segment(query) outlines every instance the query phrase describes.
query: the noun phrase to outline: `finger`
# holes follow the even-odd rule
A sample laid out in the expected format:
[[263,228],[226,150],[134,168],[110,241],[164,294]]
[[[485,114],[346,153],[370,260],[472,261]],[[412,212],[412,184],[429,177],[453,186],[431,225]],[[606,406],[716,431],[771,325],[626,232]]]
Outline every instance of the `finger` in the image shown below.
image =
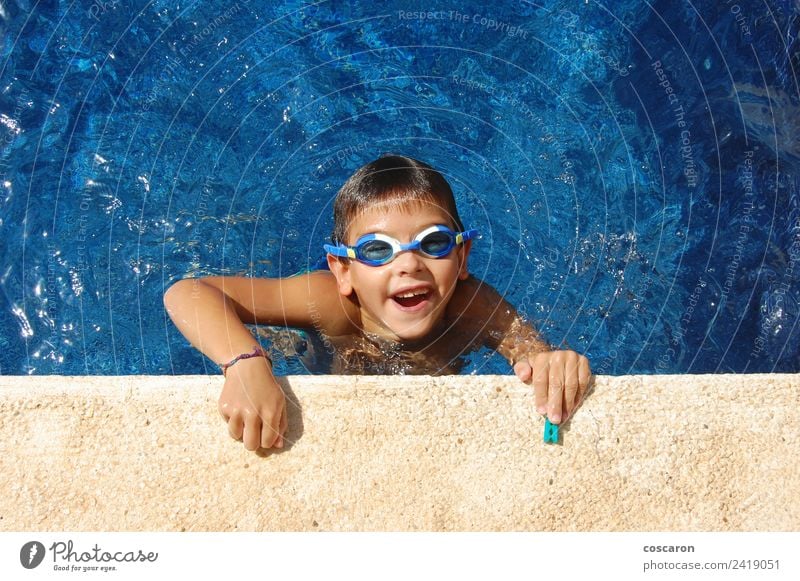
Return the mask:
[[245,419],[243,438],[245,448],[250,451],[255,451],[259,446],[261,442],[261,421],[257,414],[253,413],[249,413]]
[[280,421],[278,423],[278,435],[275,439],[275,444],[272,444],[277,448],[283,448],[283,439],[286,432],[286,408],[284,407],[281,411]]
[[279,427],[280,435],[277,443],[277,447],[282,448],[284,444],[285,435],[288,428],[288,420],[286,407],[284,406],[281,416],[280,426]]
[[229,409],[228,404],[224,404],[220,401],[218,401],[218,411],[221,417],[227,422],[230,418]]
[[579,356],[578,371],[580,391],[576,404],[580,404],[581,403],[588,389],[592,376],[589,360],[584,356]]
[[535,401],[535,405],[538,413],[543,414],[547,413],[546,404],[547,406],[548,388],[549,362],[549,353],[540,353],[535,356],[532,371],[532,380],[534,389]]
[[568,352],[565,357],[564,386],[564,407],[562,410],[562,419],[565,420],[570,416],[574,409],[578,400],[579,384],[579,358],[576,352]]
[[557,424],[561,422],[562,412],[562,406],[564,390],[564,357],[563,352],[557,352],[552,355],[549,370],[548,403],[548,416],[551,422]]
[[240,413],[235,413],[230,416],[228,423],[228,430],[231,437],[236,440],[241,440],[243,433],[243,419]]
[[280,421],[280,416],[267,416],[262,416],[263,424],[261,432],[261,446],[264,448],[271,448],[276,444],[280,434],[277,429]]
[[530,363],[526,360],[523,360],[516,362],[513,368],[516,375],[522,382],[527,382],[531,380],[532,374],[532,369]]

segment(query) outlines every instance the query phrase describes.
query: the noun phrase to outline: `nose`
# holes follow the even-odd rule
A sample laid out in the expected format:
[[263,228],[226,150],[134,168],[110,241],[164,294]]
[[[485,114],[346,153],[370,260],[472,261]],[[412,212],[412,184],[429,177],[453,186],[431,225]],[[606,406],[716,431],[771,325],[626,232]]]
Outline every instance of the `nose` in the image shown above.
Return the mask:
[[422,258],[415,250],[404,250],[397,254],[391,264],[393,269],[399,274],[405,273],[418,272],[425,266]]

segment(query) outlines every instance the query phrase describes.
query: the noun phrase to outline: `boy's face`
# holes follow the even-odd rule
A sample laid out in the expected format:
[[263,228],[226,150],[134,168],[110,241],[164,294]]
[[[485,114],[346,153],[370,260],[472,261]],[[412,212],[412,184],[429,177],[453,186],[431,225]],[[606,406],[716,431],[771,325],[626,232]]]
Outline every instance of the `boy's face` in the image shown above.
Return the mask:
[[[416,251],[399,252],[392,261],[380,266],[370,266],[355,260],[343,261],[328,255],[329,265],[337,280],[340,293],[346,297],[355,292],[361,312],[361,323],[364,331],[396,340],[416,340],[428,335],[445,314],[445,309],[455,289],[458,279],[466,279],[468,275],[466,263],[471,241],[455,246],[448,256],[436,259],[425,256]],[[369,233],[381,233],[392,237],[403,243],[408,243],[426,228],[439,224],[455,228],[447,211],[433,204],[422,202],[406,207],[376,207],[361,214],[349,225],[347,244],[352,246],[362,236]]]

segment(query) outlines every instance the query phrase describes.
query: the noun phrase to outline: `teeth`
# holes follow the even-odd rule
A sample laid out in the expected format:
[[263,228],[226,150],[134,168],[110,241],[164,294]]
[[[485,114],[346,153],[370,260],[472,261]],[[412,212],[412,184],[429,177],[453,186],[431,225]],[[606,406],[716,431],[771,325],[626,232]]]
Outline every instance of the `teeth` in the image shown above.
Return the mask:
[[398,298],[410,298],[416,296],[428,294],[426,290],[418,290],[416,291],[411,291],[394,295]]

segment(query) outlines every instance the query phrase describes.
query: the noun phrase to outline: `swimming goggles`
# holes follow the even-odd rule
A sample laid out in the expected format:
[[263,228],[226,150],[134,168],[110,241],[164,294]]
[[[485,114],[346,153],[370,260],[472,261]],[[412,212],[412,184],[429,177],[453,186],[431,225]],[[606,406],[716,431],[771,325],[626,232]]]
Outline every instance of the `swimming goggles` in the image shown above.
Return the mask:
[[455,246],[463,243],[477,236],[478,231],[473,229],[458,233],[443,225],[434,225],[417,234],[409,244],[403,244],[390,236],[380,233],[370,233],[359,238],[354,246],[324,244],[324,248],[330,255],[354,259],[371,266],[378,266],[386,264],[394,260],[398,253],[407,250],[415,250],[428,257],[435,258],[441,258],[447,256]]

